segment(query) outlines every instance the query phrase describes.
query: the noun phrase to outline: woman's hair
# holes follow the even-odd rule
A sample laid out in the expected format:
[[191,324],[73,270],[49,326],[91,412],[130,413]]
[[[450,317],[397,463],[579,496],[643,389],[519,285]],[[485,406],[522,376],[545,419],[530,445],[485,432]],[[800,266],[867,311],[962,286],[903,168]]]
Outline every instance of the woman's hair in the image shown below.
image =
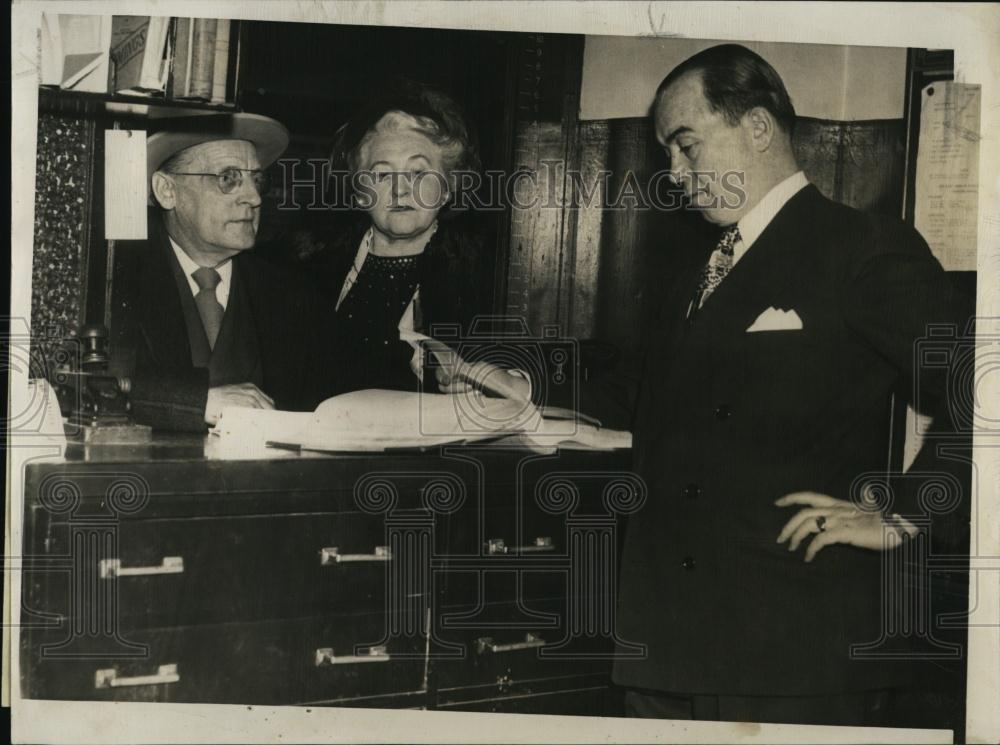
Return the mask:
[[[330,161],[331,174],[345,170],[353,174],[359,170],[363,148],[378,132],[403,127],[414,129],[442,148],[446,177],[457,171],[478,171],[480,166],[477,145],[459,105],[448,94],[424,84],[404,79],[397,79],[380,95],[361,108],[352,118],[338,129]],[[387,113],[401,115],[386,118]]]

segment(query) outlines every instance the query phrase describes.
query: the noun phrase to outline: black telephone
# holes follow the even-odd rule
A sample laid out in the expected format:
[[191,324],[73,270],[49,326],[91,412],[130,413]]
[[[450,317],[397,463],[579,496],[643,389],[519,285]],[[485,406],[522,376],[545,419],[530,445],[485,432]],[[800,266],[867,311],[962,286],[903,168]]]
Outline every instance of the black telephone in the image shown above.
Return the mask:
[[109,374],[108,331],[102,324],[91,324],[83,327],[77,335],[66,340],[63,360],[67,360],[55,368],[53,380],[62,414],[67,420],[67,434],[89,441],[124,442],[149,441],[151,428],[132,422],[128,397],[130,382],[128,378],[118,377]]

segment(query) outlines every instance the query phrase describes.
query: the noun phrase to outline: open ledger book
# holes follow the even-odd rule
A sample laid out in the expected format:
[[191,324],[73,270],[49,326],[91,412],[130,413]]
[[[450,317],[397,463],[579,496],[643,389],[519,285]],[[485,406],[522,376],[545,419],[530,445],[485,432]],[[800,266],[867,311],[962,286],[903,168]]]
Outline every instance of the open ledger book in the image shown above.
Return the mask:
[[431,447],[444,444],[515,438],[506,442],[542,451],[558,447],[607,450],[631,448],[631,433],[604,429],[566,411],[541,409],[528,402],[506,398],[489,398],[476,391],[449,395],[375,389],[351,392],[326,400],[312,414],[244,408],[227,408],[212,431],[226,451],[251,456],[267,455],[268,448],[289,448],[330,452],[383,451],[389,449]]

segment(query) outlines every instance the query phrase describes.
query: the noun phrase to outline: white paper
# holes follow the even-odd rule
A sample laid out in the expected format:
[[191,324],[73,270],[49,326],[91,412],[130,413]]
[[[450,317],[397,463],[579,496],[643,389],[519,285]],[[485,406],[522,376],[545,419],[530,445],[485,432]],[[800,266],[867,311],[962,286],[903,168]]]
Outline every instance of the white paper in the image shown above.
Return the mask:
[[48,84],[59,84],[66,89],[89,92],[106,93],[109,73],[111,30],[111,16],[63,14],[56,16],[46,14],[46,19],[43,25],[42,82]]
[[208,442],[212,457],[228,459],[249,459],[273,457],[283,452],[266,446],[268,441],[287,443],[293,442],[309,425],[314,415],[309,412],[293,412],[237,407],[228,407],[223,410],[219,420],[209,433],[219,438],[210,438]]
[[105,240],[144,240],[147,236],[147,178],[146,155],[147,151],[146,134],[145,130],[105,130]]
[[922,447],[927,433],[933,421],[932,417],[918,412],[908,405],[906,411],[906,420],[904,442],[903,462],[902,469],[904,473],[909,471]]
[[28,383],[29,405],[19,414],[12,415],[10,425],[11,431],[25,433],[26,439],[33,446],[58,448],[58,452],[53,453],[51,457],[57,459],[63,457],[67,443],[64,423],[55,389],[44,379],[30,379]]
[[915,186],[915,225],[945,269],[951,271],[976,271],[978,203],[978,172],[980,129],[980,86],[950,82],[934,82],[923,89],[921,96],[921,114]]

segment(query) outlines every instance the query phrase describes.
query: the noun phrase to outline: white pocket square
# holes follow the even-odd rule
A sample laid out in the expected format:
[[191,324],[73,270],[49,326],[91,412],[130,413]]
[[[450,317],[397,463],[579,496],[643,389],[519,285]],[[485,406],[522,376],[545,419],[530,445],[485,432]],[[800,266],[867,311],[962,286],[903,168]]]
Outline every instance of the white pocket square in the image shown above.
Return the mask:
[[769,331],[784,331],[799,330],[803,328],[802,320],[794,310],[779,310],[772,306],[761,313],[751,326],[746,329],[746,333]]

